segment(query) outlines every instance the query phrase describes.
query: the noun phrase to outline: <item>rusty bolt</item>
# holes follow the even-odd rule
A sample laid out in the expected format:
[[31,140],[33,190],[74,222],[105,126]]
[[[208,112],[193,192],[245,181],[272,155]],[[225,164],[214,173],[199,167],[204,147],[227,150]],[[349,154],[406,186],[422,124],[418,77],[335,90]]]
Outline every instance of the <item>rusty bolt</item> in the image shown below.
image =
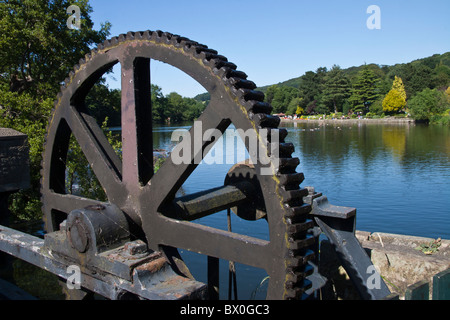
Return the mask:
[[124,246],[125,252],[132,256],[136,255],[148,253],[147,252],[148,249],[146,243],[141,240],[137,240],[132,242],[127,242]]

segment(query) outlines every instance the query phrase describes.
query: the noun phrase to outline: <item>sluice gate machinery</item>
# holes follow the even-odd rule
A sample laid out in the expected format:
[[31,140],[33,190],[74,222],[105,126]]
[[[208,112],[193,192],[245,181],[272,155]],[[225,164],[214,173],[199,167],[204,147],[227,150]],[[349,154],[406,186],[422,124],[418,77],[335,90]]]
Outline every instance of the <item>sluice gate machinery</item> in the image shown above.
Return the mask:
[[[236,65],[206,46],[177,35],[159,31],[128,32],[106,41],[79,62],[65,82],[57,98],[48,128],[43,156],[41,190],[46,233],[44,240],[0,225],[0,250],[43,268],[63,278],[68,278],[67,267],[79,266],[81,287],[111,299],[218,299],[217,284],[218,260],[222,259],[264,269],[268,276],[267,300],[313,299],[326,279],[318,273],[318,236],[323,233],[330,240],[361,298],[366,299],[382,299],[391,294],[383,281],[377,287],[369,286],[371,261],[354,236],[356,209],[330,205],[326,197],[309,188],[299,187],[305,177],[296,171],[300,160],[292,156],[294,145],[286,142],[287,130],[279,127],[280,118],[271,115],[272,107],[264,101],[264,96]],[[199,118],[201,132],[188,132],[192,137],[209,138],[189,141],[192,152],[187,161],[179,163],[169,156],[156,172],[154,168],[150,60],[164,62],[184,72],[204,87],[210,95],[210,101]],[[251,159],[234,165],[225,177],[223,185],[197,193],[179,196],[177,192],[217,140],[210,132],[224,133],[230,125],[247,134],[243,139]],[[121,85],[121,154],[116,152],[84,102],[94,85],[115,65],[120,65]],[[66,191],[67,156],[72,135],[76,140],[106,195],[107,201],[73,195]],[[266,220],[268,227],[267,240],[195,223],[197,219],[214,214],[227,209],[246,221]],[[204,283],[195,280],[180,253],[181,249],[208,256],[208,282]],[[171,153],[180,152],[180,142]]]

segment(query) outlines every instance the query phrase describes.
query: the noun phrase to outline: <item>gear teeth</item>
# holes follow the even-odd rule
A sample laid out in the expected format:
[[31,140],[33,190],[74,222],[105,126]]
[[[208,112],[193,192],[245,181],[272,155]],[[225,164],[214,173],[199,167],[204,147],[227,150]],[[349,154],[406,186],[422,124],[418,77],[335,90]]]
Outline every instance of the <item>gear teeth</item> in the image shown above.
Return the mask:
[[287,190],[291,190],[298,189],[299,185],[303,182],[305,178],[303,173],[299,173],[295,172],[295,173],[286,174],[278,175],[280,182],[284,187]]
[[268,130],[268,134],[267,138],[268,142],[275,142],[277,141],[272,141],[273,136],[274,137],[278,139],[278,142],[282,143],[286,142],[285,141],[286,136],[287,138],[288,132],[286,129],[282,128],[267,128]]
[[287,231],[290,236],[294,238],[297,238],[305,235],[307,231],[314,227],[314,223],[313,221],[308,219],[309,220],[305,220],[305,222],[301,223],[293,223],[290,221],[288,221],[289,225],[287,228]]
[[[306,235],[306,237],[300,240],[298,240],[288,237],[288,248],[291,250],[296,251],[307,248],[311,246],[315,243],[315,237],[312,235]],[[300,255],[302,254],[300,253],[299,253]]]
[[[313,274],[314,270],[314,269],[311,265],[307,265],[304,269],[303,271],[298,271],[293,269],[288,271],[287,277],[287,281],[288,285],[285,287],[291,288],[297,285],[302,283],[305,279],[307,277],[312,274]],[[305,283],[308,285],[309,287],[309,283]]]
[[232,88],[235,90],[233,90],[236,96],[238,96],[244,103],[251,100],[260,101],[262,102],[264,99],[264,93],[259,91],[252,90],[241,88]]
[[278,161],[278,166],[276,170],[277,175],[278,174],[282,174],[295,173],[298,166],[300,164],[300,160],[297,158],[279,158]]
[[151,36],[150,39],[156,42],[161,42],[161,38],[163,35],[163,31],[159,30],[158,30],[151,32]]
[[209,48],[205,46],[206,47],[201,47],[195,46],[195,50],[197,55],[199,55],[203,53],[208,54],[216,55],[219,53],[216,50],[212,49]]
[[[232,78],[238,78],[244,80],[246,80],[248,78],[247,74],[241,71],[233,69],[230,69],[225,76],[227,79]],[[256,84],[255,87],[256,89]]]
[[286,209],[285,219],[289,220],[290,223],[301,223],[305,221],[306,217],[310,212],[312,209],[311,205],[303,203],[303,204],[296,206],[292,206],[292,207],[286,204],[287,210]]
[[305,292],[312,287],[312,282],[306,279],[302,279],[301,281],[300,279],[301,286],[299,286],[299,283],[289,282],[286,283],[286,288],[285,299],[288,300],[305,300],[309,297]]
[[172,38],[173,42],[173,44],[177,47],[184,47],[184,45],[186,42],[190,42],[190,40],[188,38],[177,35],[177,36]]
[[269,156],[275,156],[279,158],[290,158],[296,149],[292,143],[279,143],[271,142],[269,147],[268,150]]
[[285,263],[287,270],[298,270],[302,269],[306,267],[308,262],[313,261],[315,258],[315,254],[313,250],[307,249],[306,250],[301,256],[299,256],[295,257],[293,252],[289,252],[289,256],[285,258]]
[[118,37],[119,42],[122,42],[127,40],[127,37],[128,38],[128,41],[129,40],[133,40],[129,38],[126,36],[128,35],[124,34],[120,34]]
[[306,189],[289,190],[285,190],[285,186],[281,189],[283,190],[284,202],[294,206],[297,205],[301,205],[303,202],[303,197],[308,195],[308,190]]
[[145,30],[147,31],[135,32],[134,38],[138,40],[147,40],[151,39],[152,34],[153,32],[149,30]]
[[248,105],[247,110],[250,111],[255,114],[260,113],[267,114],[271,114],[271,113],[273,110],[272,106],[269,104],[265,102],[257,101],[251,101],[251,103],[248,103]]
[[221,76],[219,77],[223,77],[229,70],[236,70],[237,68],[237,67],[234,63],[226,61],[217,61],[214,71],[215,74]]
[[262,128],[277,128],[281,121],[281,120],[278,116],[274,116],[266,114],[259,113],[254,115],[253,119],[258,126]]
[[239,89],[241,88],[243,89],[247,89],[252,90],[256,88],[256,84],[254,82],[244,79],[236,77],[230,77],[227,82],[232,86],[233,86]]

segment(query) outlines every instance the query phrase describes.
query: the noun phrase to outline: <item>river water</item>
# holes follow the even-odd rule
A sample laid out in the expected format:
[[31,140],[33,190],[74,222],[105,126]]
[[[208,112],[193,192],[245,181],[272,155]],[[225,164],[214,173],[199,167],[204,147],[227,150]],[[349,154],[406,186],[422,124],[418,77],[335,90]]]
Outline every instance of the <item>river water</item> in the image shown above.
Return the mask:
[[[450,127],[407,124],[376,124],[368,122],[350,123],[334,122],[315,122],[301,121],[296,123],[281,123],[289,132],[286,141],[295,144],[295,156],[301,160],[297,171],[305,173],[305,180],[301,186],[311,186],[328,197],[330,203],[341,206],[355,207],[357,211],[357,230],[381,232],[450,239]],[[190,193],[222,185],[224,176],[232,165],[226,158],[225,164],[213,165],[201,164],[183,186],[183,192]],[[156,129],[154,140],[162,148],[171,149],[171,137],[173,130],[179,128],[189,128],[189,126],[161,126]],[[243,145],[238,143],[236,149],[242,149]]]

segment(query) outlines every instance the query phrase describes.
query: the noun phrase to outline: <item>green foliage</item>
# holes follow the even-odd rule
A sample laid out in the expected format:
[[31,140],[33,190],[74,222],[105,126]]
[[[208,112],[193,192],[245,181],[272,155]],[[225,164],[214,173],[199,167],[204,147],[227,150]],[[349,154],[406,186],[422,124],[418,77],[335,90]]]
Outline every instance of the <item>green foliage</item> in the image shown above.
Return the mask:
[[[69,144],[69,149],[66,162],[66,194],[75,194],[92,199],[96,199],[102,201],[106,201],[107,199],[106,194],[92,170],[79,145],[72,134]],[[101,126],[104,132],[106,137],[113,148],[118,155],[121,156],[121,141],[119,136],[114,134],[112,131],[108,130],[108,118],[105,119]]]
[[[278,97],[275,101],[274,112],[292,112],[294,103],[292,99],[288,103],[282,98],[282,87],[291,87],[298,83],[299,92],[298,97],[303,99],[299,102],[299,107],[303,108],[305,114],[319,114],[341,111],[345,114],[362,111],[382,116],[383,112],[382,102],[393,88],[400,92],[405,101],[411,98],[426,88],[444,90],[450,85],[450,52],[441,55],[438,54],[408,63],[391,66],[382,66],[371,64],[339,70],[335,65],[330,71],[325,68],[318,68],[315,72],[309,71],[300,77],[274,85],[261,88],[266,94],[266,101],[273,103],[276,93]],[[392,110],[401,110],[409,106],[404,107],[400,98],[395,105],[388,107]],[[345,79],[349,79],[350,98],[347,96]],[[283,104],[288,106],[285,110]]]
[[417,247],[415,249],[423,252],[424,254],[429,255],[433,254],[439,251],[440,246],[442,241],[441,238],[437,238],[439,239],[432,240],[428,243],[425,243],[421,244]]
[[391,113],[398,112],[403,109],[406,105],[406,101],[403,96],[401,92],[395,89],[392,89],[386,96],[382,103],[384,113],[385,112]]
[[[86,0],[80,0],[76,1],[62,0],[49,1],[45,0],[12,0],[0,2],[0,67],[1,81],[9,83],[10,91],[22,92],[27,91],[35,96],[55,96],[59,89],[60,84],[80,58],[89,52],[92,45],[102,41],[109,35],[110,23],[103,24],[98,32],[93,29],[94,24],[89,15],[93,11]],[[78,5],[81,12],[81,30],[71,30],[67,28],[68,15],[65,10],[72,4]]]
[[436,122],[440,117],[444,116],[444,112],[450,107],[450,105],[444,92],[439,91],[435,89],[426,88],[413,97],[408,103],[409,109],[413,118],[416,120]]
[[202,113],[207,105],[207,102],[204,103],[200,102],[195,98],[189,98],[183,97],[174,91],[166,96],[163,95],[162,90],[159,86],[152,84],[151,89],[152,113],[153,121],[162,123],[165,122],[169,122],[173,123],[185,121],[192,121],[198,118]]
[[419,92],[426,88],[431,88],[433,75],[433,70],[427,66],[421,63],[416,62],[414,63],[410,63],[394,67],[388,76],[391,78],[395,75],[400,77],[403,81],[408,99],[415,95]]
[[[40,190],[40,166],[46,129],[54,100],[64,79],[83,56],[90,51],[93,44],[103,41],[109,33],[110,23],[103,24],[99,31],[93,30],[93,23],[89,15],[93,11],[86,0],[73,1],[63,0],[11,0],[0,2],[0,126],[15,129],[28,135],[30,150],[31,188],[19,192],[10,197],[10,209],[14,216],[20,219],[33,219],[41,217]],[[79,6],[81,13],[81,30],[69,30],[66,23],[68,18],[66,10],[72,3]]]
[[369,108],[369,112],[373,114],[378,116],[379,117],[383,115],[384,116],[383,108],[382,103],[383,100],[381,98],[379,99],[378,99],[371,104]]
[[369,111],[370,105],[374,103],[377,99],[379,95],[377,85],[380,80],[372,70],[366,65],[359,73],[353,86],[352,93],[351,97],[349,99],[352,104],[354,112],[365,112]]
[[325,77],[324,82],[322,93],[322,97],[321,102],[327,107],[328,111],[336,113],[343,110],[343,105],[345,101],[350,95],[351,84],[349,80],[340,67],[336,65],[334,65],[331,70],[327,73]]
[[10,197],[10,211],[20,219],[38,218],[40,214],[40,167],[48,118],[51,112],[53,105],[53,99],[38,99],[33,97],[27,93],[10,92],[6,90],[0,90],[0,127],[12,128],[18,131],[28,135],[30,164],[30,170],[31,188],[19,192]]
[[103,84],[104,80],[102,78],[98,83],[94,85],[89,93],[86,97],[85,102],[87,108],[92,116],[99,121],[98,125],[102,125],[104,119],[108,117],[108,123],[110,127],[116,127],[121,126],[121,91],[118,89],[110,89],[105,85]]
[[407,97],[406,93],[402,79],[399,77],[395,76],[392,87],[392,90],[396,90],[400,95],[403,100],[405,100],[405,104],[406,102]]
[[292,100],[299,98],[300,93],[299,89],[293,88],[293,87],[273,85],[267,89],[266,97],[266,101],[272,104],[274,114],[275,113],[287,113],[292,114],[296,111],[298,104],[301,101],[299,100],[294,101],[292,105],[291,104]]
[[302,114],[304,111],[304,109],[300,106],[303,99],[303,98],[296,97],[291,100],[288,106],[286,113],[289,115]]

